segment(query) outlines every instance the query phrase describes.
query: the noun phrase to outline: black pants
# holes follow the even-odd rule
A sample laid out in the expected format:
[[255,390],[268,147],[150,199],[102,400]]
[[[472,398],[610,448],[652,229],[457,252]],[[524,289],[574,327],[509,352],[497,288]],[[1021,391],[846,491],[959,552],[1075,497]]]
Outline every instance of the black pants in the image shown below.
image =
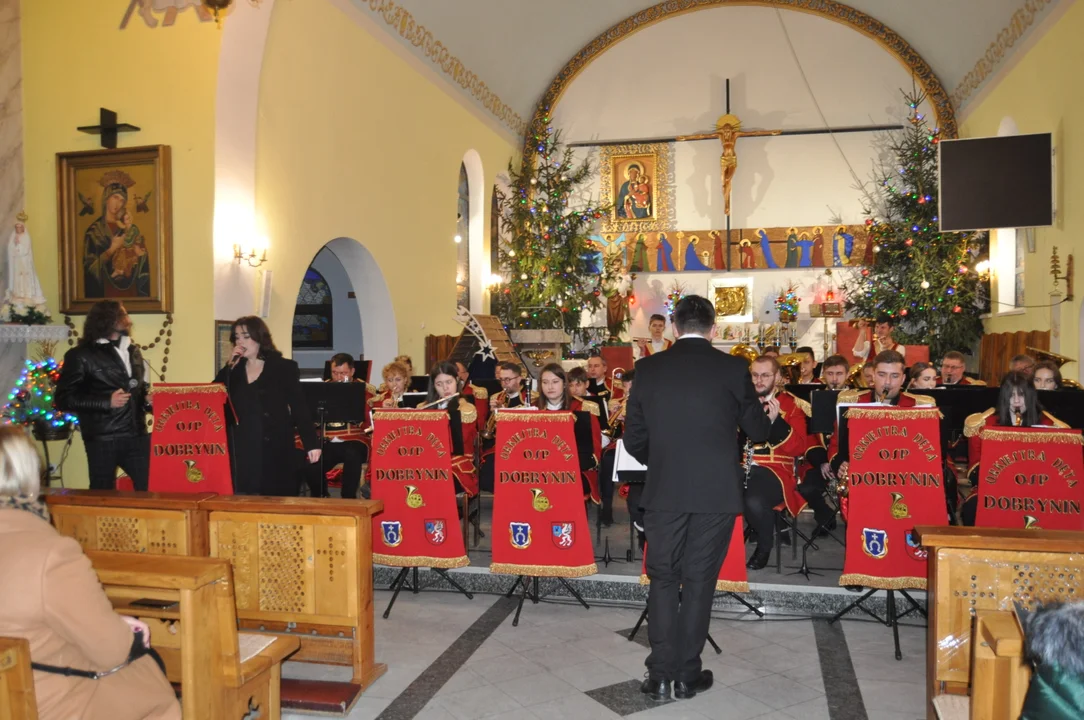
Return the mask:
[[[368,449],[364,443],[353,441],[347,442],[324,442],[322,446],[322,461],[307,466],[305,470],[308,474],[308,483],[313,497],[327,496],[326,473],[339,464],[343,465],[341,477],[341,497],[356,500],[361,478],[362,466],[368,456]],[[321,477],[321,467],[325,475]]]
[[649,614],[648,632],[651,651],[645,663],[652,679],[690,682],[697,678],[702,668],[700,656],[707,636],[716,582],[730,543],[736,515],[727,513],[680,513],[647,509],[644,518],[648,541],[647,573],[651,581],[648,600]]
[[613,480],[613,469],[617,452],[608,450],[603,452],[600,463],[598,479],[601,502],[601,516],[604,522],[613,522],[613,500],[615,488]]
[[150,440],[150,435],[132,435],[134,436],[90,439],[83,439],[87,458],[90,490],[115,489],[116,479],[116,469],[118,465],[131,478],[134,488],[138,491],[146,491],[148,487]]
[[494,454],[491,453],[483,458],[481,466],[479,469],[479,490],[491,493],[494,492],[495,480]]
[[749,475],[747,487],[744,494],[745,520],[756,535],[759,550],[771,550],[774,544],[775,515],[774,508],[784,501],[781,483],[774,473],[764,467],[753,466]]
[[819,467],[813,467],[808,469],[798,487],[798,491],[813,510],[816,524],[820,527],[831,521],[834,517],[834,512],[827,503],[824,494],[827,486],[827,482]]

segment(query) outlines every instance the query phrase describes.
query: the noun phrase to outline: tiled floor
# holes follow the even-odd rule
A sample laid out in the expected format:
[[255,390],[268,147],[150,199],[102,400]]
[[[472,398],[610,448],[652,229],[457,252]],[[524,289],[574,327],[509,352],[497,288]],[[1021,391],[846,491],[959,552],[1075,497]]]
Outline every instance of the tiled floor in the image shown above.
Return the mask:
[[[433,592],[400,596],[389,620],[376,619],[377,660],[387,663],[390,671],[369,689],[348,717],[354,720],[382,717],[469,720],[476,718],[554,719],[629,718],[744,720],[916,720],[924,716],[925,629],[901,627],[902,663],[894,660],[891,630],[881,625],[856,620],[814,628],[814,620],[776,617],[759,620],[712,619],[711,631],[723,654],[705,649],[704,665],[715,673],[715,687],[690,700],[651,703],[637,690],[644,673],[646,626],[634,643],[626,635],[641,614],[639,609],[593,605],[591,609],[557,603],[526,604],[518,627],[512,627],[512,604],[498,597],[477,594],[473,601],[457,594]],[[284,675],[344,679],[342,668],[287,664]],[[429,668],[448,648],[445,668]],[[377,593],[377,609],[385,607],[389,593]],[[290,720],[299,720],[302,715],[283,715]],[[848,653],[851,663],[838,663]],[[471,652],[456,652],[465,644]],[[832,667],[820,666],[823,657]],[[834,678],[826,689],[825,677]]]

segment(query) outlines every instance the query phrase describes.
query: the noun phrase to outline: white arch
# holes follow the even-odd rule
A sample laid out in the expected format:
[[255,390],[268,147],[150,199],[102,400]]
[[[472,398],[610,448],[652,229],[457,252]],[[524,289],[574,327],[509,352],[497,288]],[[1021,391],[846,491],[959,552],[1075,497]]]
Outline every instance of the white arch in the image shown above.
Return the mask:
[[378,378],[380,369],[398,354],[398,336],[394,310],[389,290],[381,270],[372,254],[361,242],[349,237],[340,237],[332,240],[324,246],[335,255],[343,265],[354,289],[358,311],[361,318],[363,344],[365,357],[373,363],[373,377]]
[[485,280],[490,274],[488,256],[485,250],[485,204],[486,192],[484,174],[481,157],[475,149],[468,149],[461,160],[466,170],[469,192],[469,239],[468,254],[470,270],[469,284],[470,294],[470,312],[481,313],[483,309],[483,293],[485,289]]

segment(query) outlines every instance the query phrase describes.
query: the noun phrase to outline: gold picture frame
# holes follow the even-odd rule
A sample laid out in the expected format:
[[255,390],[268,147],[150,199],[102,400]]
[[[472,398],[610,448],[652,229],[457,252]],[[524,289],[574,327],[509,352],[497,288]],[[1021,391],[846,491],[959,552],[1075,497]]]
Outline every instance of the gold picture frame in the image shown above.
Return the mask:
[[726,276],[712,278],[709,284],[711,295],[711,299],[715,308],[717,322],[741,323],[754,321],[754,309],[752,300],[753,278],[737,278]]
[[120,149],[108,149],[57,154],[57,189],[61,313],[86,313],[94,303],[103,299],[121,300],[130,313],[167,313],[173,310],[171,156],[170,146],[157,145]]
[[611,208],[602,227],[602,232],[650,232],[671,230],[674,222],[672,197],[674,190],[672,171],[672,145],[665,143],[649,143],[645,144],[609,145],[600,147],[600,194],[603,204]]
[[232,334],[233,326],[235,321],[227,320],[215,320],[215,358],[214,377],[225,364],[227,360],[233,352],[234,345],[230,338]]

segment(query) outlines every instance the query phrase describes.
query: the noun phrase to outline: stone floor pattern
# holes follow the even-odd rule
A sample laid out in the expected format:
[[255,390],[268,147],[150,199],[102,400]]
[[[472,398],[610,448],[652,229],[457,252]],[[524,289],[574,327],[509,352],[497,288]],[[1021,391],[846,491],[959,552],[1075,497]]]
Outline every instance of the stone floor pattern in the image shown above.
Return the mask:
[[[690,700],[654,703],[638,692],[647,651],[646,624],[632,643],[627,638],[642,609],[593,604],[590,609],[557,602],[526,603],[518,628],[511,626],[516,602],[492,595],[475,595],[473,601],[457,594],[440,592],[400,595],[389,620],[380,617],[391,593],[376,593],[376,657],[390,668],[360,699],[348,717],[352,720],[410,720],[471,720],[475,718],[556,719],[654,718],[704,720],[916,720],[924,718],[925,629],[910,617],[900,631],[903,661],[894,660],[891,629],[859,617],[830,626],[822,619],[769,614],[765,619],[717,613],[709,630],[723,653],[705,647],[704,666],[714,671],[715,687]],[[348,680],[343,668],[286,663],[284,676]],[[283,713],[288,720],[312,717]]]

